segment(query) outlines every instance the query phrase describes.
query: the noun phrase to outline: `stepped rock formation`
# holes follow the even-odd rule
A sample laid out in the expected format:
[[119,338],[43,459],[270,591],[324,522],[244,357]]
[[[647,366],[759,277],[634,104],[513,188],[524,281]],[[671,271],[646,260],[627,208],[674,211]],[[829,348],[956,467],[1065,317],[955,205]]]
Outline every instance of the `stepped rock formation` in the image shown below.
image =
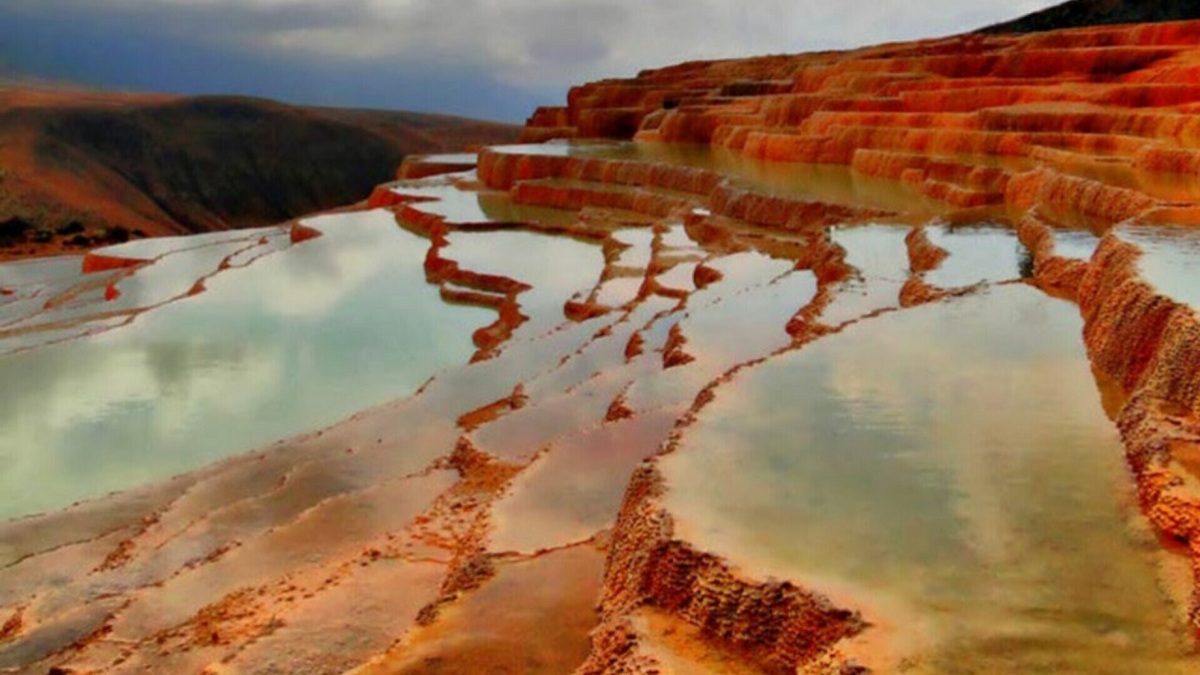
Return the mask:
[[1006,206],[1016,213],[1037,206],[1047,217],[1076,217],[1108,223],[1139,217],[1159,222],[1176,222],[1196,216],[1188,205],[1195,192],[1182,177],[1196,170],[1200,88],[1195,84],[1200,68],[1200,23],[1183,22],[1069,30],[1024,36],[978,34],[845,52],[692,63],[644,72],[634,79],[601,81],[572,89],[565,108],[542,108],[529,119],[526,138],[633,138],[647,142],[701,143],[745,157],[775,161],[850,166],[857,174],[903,181],[931,199],[958,208]]
[[[1153,282],[1140,232],[1163,232],[1185,243],[1200,218],[1193,182],[1200,150],[1200,22],[1070,30],[1022,37],[976,35],[834,53],[686,64],[572,89],[567,107],[537,110],[525,130],[527,145],[490,147],[473,156],[412,158],[357,211],[197,246],[216,250],[196,283],[151,305],[125,285],[186,260],[187,243],[154,257],[122,245],[90,253],[81,277],[16,279],[1,297],[0,347],[14,354],[112,332],[167,305],[180,312],[284,256],[332,248],[352,225],[397,226],[420,248],[412,263],[446,305],[487,310],[468,363],[435,374],[410,396],[358,413],[340,423],[150,485],[0,525],[0,672],[538,672],[543,673],[1196,672],[1190,636],[1200,623],[1200,326],[1193,305]],[[1135,478],[1139,514],[1122,512],[1116,431],[1088,395],[1098,384]],[[1139,538],[1124,526],[1145,519],[1162,539]]]
[[[1052,226],[1083,227],[1103,233],[1120,223],[1196,225],[1200,220],[1195,179],[1200,167],[1200,21],[1082,28],[1029,35],[1005,34],[1079,22],[1113,23],[1139,12],[1162,12],[1151,4],[1073,2],[979,34],[833,53],[694,63],[641,72],[635,79],[598,81],[571,90],[566,108],[541,108],[527,121],[526,140],[598,138],[707,145],[722,153],[765,161],[848,166],[854,175],[899,181],[958,218],[994,218],[1014,222],[1033,259],[1035,281],[1049,291],[1077,297],[1085,320],[1085,340],[1097,372],[1116,383],[1125,400],[1116,413],[1138,481],[1143,506],[1161,532],[1190,549],[1200,571],[1200,492],[1195,491],[1190,459],[1200,439],[1200,324],[1193,308],[1170,299],[1138,276],[1138,248],[1111,234],[1105,237],[1091,262],[1055,257]],[[619,184],[602,170],[563,160],[490,168],[485,154],[480,174],[493,186],[508,187],[514,174],[524,179],[600,175]],[[938,264],[946,251],[931,249],[917,228],[908,235],[914,273]],[[670,182],[643,165],[630,184],[666,187]],[[791,216],[750,220],[785,229]],[[680,187],[697,183],[691,175],[679,175]],[[821,222],[807,213],[793,222]],[[1190,17],[1189,9],[1177,7],[1176,17]],[[1094,21],[1107,11],[1114,19]],[[618,177],[626,167],[609,167]]]

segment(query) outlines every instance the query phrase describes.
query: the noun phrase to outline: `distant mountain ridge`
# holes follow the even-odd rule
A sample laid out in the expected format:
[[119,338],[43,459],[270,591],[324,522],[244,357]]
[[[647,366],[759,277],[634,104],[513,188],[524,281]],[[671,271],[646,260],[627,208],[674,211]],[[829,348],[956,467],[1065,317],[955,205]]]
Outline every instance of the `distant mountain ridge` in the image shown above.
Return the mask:
[[983,28],[979,33],[1021,33],[1045,31],[1065,28],[1115,24],[1157,22],[1198,19],[1200,15],[1200,2],[1193,0],[1073,0],[1012,20]]
[[58,243],[58,230],[70,231],[72,236],[105,240],[104,231],[177,234],[270,224],[364,199],[374,186],[391,178],[405,155],[457,150],[472,145],[502,143],[517,138],[517,127],[449,116],[399,112],[298,107],[267,100],[241,97],[181,97],[0,86],[0,230],[1,239],[32,254],[36,244]]

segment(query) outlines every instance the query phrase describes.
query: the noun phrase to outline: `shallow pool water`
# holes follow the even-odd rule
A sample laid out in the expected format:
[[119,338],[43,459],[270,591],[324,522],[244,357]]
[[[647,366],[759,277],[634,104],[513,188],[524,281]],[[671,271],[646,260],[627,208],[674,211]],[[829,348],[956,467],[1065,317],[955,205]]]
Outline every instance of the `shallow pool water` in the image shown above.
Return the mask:
[[83,258],[79,256],[62,256],[60,257],[11,262],[0,264],[0,287],[11,289],[17,289],[27,285],[45,283],[57,279],[72,278],[79,275]]
[[456,261],[462,270],[506,277],[526,284],[531,287],[517,296],[522,312],[531,319],[521,327],[520,333],[536,335],[565,321],[562,307],[577,292],[589,293],[598,285],[604,266],[603,253],[598,243],[562,236],[553,236],[518,230],[467,233],[456,232],[446,236],[449,244],[440,251],[441,257]]
[[695,270],[699,263],[693,262],[682,262],[673,266],[668,270],[655,276],[655,280],[662,288],[684,292],[691,292],[695,287],[693,282]]
[[448,153],[444,154],[436,154],[421,156],[420,161],[424,163],[435,164],[472,164],[476,162],[478,157],[477,153]]
[[576,222],[578,216],[575,212],[552,208],[515,204],[507,192],[485,189],[476,184],[477,174],[474,170],[401,183],[388,189],[407,199],[417,198],[408,205],[417,211],[440,217],[447,223],[452,225],[484,227],[522,224],[537,224],[556,227],[570,226]]
[[621,230],[613,234],[613,238],[617,241],[626,246],[619,254],[615,262],[615,266],[636,270],[644,270],[650,265],[653,255],[652,247],[655,237],[654,232],[647,228]]
[[908,279],[910,265],[905,240],[909,232],[909,228],[887,225],[869,224],[867,225],[831,228],[830,239],[846,251],[846,263],[855,268],[860,276],[865,279],[884,279],[902,282]]
[[82,274],[83,258],[66,258],[12,265],[13,270],[6,272],[0,265],[0,278],[15,273],[25,281],[15,287],[14,302],[0,306],[0,353],[13,352],[46,337],[40,333],[86,333],[110,319],[128,322],[142,312],[185,297],[200,290],[208,279],[226,270],[246,266],[258,258],[290,245],[289,229],[285,226],[182,237],[169,237],[136,241],[96,250],[94,255],[137,262],[136,271],[118,269]]
[[1200,308],[1200,234],[1195,226],[1147,226],[1135,225],[1120,228],[1115,232],[1116,236],[1139,247],[1142,252],[1137,264],[1145,279],[1168,297],[1195,308]]
[[866,176],[853,171],[847,166],[761,161],[747,157],[737,152],[700,145],[652,143],[625,143],[612,146],[605,155],[613,158],[664,163],[718,171],[736,185],[746,186],[772,194],[844,204],[852,204],[926,215],[932,215],[950,209],[926,198],[902,183]]
[[[437,288],[425,283],[421,266],[429,243],[398,228],[390,212],[368,212],[314,218],[306,222],[323,231],[325,236],[270,254],[244,268],[227,270],[207,281],[207,291],[140,315],[131,324],[96,336],[0,357],[0,495],[0,519],[53,509],[113,491],[148,483],[299,432],[320,428],[354,412],[412,392],[438,370],[467,361],[473,351],[471,331],[494,320],[494,312],[442,303]],[[158,276],[178,276],[165,268]],[[159,264],[170,266],[171,255]]]
[[926,229],[930,242],[946,250],[949,255],[937,268],[925,274],[925,282],[943,288],[957,288],[984,282],[991,283],[1022,278],[1021,263],[1025,250],[1013,230],[996,226],[980,225],[967,227],[956,227],[934,226]]
[[1089,260],[1094,253],[1100,242],[1100,238],[1089,230],[1073,230],[1057,228],[1053,230],[1054,236],[1054,254],[1068,259]]
[[978,295],[878,317],[753,368],[723,387],[663,466],[678,535],[702,549],[724,555],[755,578],[773,576],[822,589],[893,631],[908,673],[1044,672],[1153,673],[1196,672],[1184,629],[1170,620],[1179,613],[1157,582],[1158,542],[1141,527],[1116,431],[1104,415],[1080,340],[1078,309],[1026,287],[993,288]]
[[524,155],[598,157],[607,158],[622,158],[628,156],[632,144],[627,142],[595,140],[555,140],[543,143],[519,144],[492,146],[487,150],[499,154],[519,154]]

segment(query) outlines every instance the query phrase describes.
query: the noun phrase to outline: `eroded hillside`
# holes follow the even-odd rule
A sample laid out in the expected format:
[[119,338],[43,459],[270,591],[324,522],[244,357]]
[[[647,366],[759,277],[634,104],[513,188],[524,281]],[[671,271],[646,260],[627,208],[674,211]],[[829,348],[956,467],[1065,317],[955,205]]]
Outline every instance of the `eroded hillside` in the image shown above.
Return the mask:
[[515,127],[455,117],[398,112],[296,107],[265,100],[229,97],[192,98],[0,86],[0,255],[10,259],[63,251],[83,252],[92,245],[122,241],[130,237],[193,233],[245,227],[258,227],[363,200],[374,185],[393,177],[395,168],[407,154],[456,150],[515,138]]

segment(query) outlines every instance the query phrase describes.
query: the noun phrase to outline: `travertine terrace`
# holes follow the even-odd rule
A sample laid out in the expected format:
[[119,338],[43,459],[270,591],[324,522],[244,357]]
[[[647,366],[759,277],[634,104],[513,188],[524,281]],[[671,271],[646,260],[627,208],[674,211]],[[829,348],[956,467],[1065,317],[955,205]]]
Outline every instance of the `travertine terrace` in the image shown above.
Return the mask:
[[[0,267],[0,347],[9,363],[173,320],[208,306],[236,306],[239,289],[278,288],[277,267],[307,256],[333,266],[353,232],[368,250],[404,249],[420,283],[387,292],[430,301],[404,307],[430,322],[476,320],[460,354],[430,348],[428,380],[331,426],[111,494],[78,496],[0,525],[0,672],[524,673],[1197,672],[1193,634],[1200,621],[1200,326],[1186,289],[1200,224],[1200,21],[1064,31],[1018,37],[974,35],[832,53],[685,64],[572,89],[567,107],[537,110],[526,127],[526,145],[489,148],[474,156],[412,158],[359,209],[260,232],[165,244],[159,252],[116,246],[48,270]],[[130,293],[149,274],[177,280],[179,293]]]

